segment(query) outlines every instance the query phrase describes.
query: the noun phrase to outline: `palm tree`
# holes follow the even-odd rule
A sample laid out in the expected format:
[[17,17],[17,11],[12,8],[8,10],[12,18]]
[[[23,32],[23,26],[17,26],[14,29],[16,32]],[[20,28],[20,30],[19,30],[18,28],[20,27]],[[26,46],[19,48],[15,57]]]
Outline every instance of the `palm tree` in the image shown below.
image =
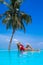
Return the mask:
[[[0,15],[1,18],[2,18],[2,23],[5,24],[7,29],[12,28],[12,35],[10,41],[8,49],[10,50],[11,44],[12,43],[12,38],[13,38],[14,34],[17,29],[21,29],[24,30],[24,32],[27,31],[25,30],[25,25],[24,25],[24,22],[27,24],[32,22],[31,21],[32,20],[30,15],[28,15],[23,12],[20,11],[20,6],[22,2],[22,0],[10,0],[10,4],[7,3],[7,2],[4,1],[4,0],[0,0],[0,2],[1,4],[5,4],[9,9],[4,14]],[[23,21],[24,21],[24,22]]]

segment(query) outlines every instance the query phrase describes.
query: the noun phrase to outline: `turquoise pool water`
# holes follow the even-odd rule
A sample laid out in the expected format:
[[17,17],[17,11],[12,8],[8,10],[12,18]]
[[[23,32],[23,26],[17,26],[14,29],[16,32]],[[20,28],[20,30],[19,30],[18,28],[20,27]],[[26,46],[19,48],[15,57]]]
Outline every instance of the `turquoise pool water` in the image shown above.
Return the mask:
[[17,51],[10,51],[10,53],[7,51],[0,51],[0,65],[43,65],[43,51],[37,52],[25,52],[21,53]]

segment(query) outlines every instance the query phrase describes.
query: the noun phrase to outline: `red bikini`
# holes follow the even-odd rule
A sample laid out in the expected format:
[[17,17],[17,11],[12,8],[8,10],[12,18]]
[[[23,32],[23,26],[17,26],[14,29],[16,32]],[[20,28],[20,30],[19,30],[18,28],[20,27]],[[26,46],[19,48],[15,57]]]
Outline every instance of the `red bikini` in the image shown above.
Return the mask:
[[25,50],[24,46],[21,44],[20,45],[20,50],[23,51]]

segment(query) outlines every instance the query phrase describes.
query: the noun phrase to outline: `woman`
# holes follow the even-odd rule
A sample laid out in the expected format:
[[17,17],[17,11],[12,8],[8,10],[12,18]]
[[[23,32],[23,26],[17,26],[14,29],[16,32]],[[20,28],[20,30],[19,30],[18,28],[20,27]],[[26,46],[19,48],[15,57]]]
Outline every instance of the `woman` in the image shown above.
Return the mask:
[[23,51],[34,51],[34,49],[29,45],[26,46],[26,49],[20,42],[17,44],[18,50]]

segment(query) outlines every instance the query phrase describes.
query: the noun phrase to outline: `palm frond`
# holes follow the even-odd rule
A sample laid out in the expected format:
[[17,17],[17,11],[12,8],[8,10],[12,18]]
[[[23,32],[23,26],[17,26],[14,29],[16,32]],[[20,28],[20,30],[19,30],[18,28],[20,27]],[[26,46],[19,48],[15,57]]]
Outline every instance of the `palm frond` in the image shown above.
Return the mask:
[[14,9],[14,5],[17,0],[11,0],[11,4],[13,7]]
[[10,19],[11,20],[7,21],[6,28],[7,29],[11,28],[12,24],[12,20]]
[[6,24],[7,22],[8,21],[12,18],[9,17],[7,17],[3,19],[2,22],[2,23]]
[[5,4],[8,8],[12,10],[13,9],[8,3],[3,0],[0,0],[1,5],[2,4]]
[[13,7],[14,8],[19,8],[21,3],[22,3],[22,0],[11,0],[11,4]]
[[21,17],[18,17],[17,24],[19,28],[24,30],[24,33],[26,31],[25,28],[25,26]]
[[31,16],[21,12],[20,15],[21,13],[22,19],[24,19],[28,25],[29,22],[30,24],[32,20]]
[[11,11],[9,10],[7,11],[3,14],[0,15],[0,19],[4,17],[6,18],[6,16],[11,16]]
[[22,21],[21,23],[21,27],[20,28],[25,32],[26,31],[25,26]]
[[3,3],[4,1],[5,0],[0,0],[0,3]]
[[12,19],[9,17],[7,17],[3,19],[2,22],[2,23],[6,25],[6,29],[8,29],[12,27]]

